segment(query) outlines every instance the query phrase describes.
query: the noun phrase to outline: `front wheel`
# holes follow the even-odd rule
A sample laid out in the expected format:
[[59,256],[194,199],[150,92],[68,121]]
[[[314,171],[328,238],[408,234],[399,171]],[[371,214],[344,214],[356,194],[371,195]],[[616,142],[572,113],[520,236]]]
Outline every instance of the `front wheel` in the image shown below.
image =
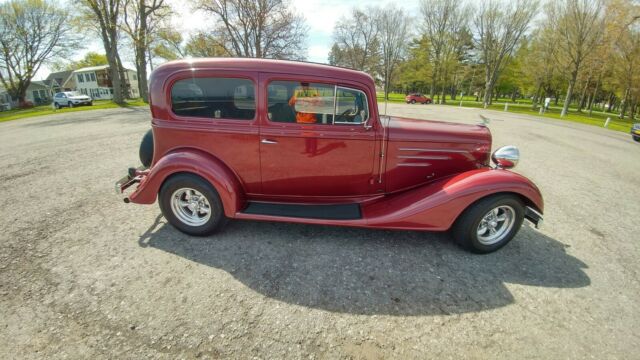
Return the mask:
[[68,106],[69,108],[73,108],[74,106],[75,105],[71,102],[68,102]]
[[54,105],[55,109],[60,109],[60,107],[59,103],[55,102]]
[[452,234],[455,241],[466,250],[476,253],[485,254],[498,250],[509,242],[516,234],[522,225],[524,218],[524,206],[521,200],[516,195],[505,194],[485,198],[475,203],[465,210],[456,221],[452,228]]
[[226,221],[220,197],[211,184],[199,176],[191,174],[179,174],[172,177],[165,182],[160,190],[159,203],[162,213],[169,223],[179,230],[187,234],[197,236],[203,236],[211,234],[220,229]]
[[415,104],[416,102],[416,100],[411,100],[410,102],[411,104]]

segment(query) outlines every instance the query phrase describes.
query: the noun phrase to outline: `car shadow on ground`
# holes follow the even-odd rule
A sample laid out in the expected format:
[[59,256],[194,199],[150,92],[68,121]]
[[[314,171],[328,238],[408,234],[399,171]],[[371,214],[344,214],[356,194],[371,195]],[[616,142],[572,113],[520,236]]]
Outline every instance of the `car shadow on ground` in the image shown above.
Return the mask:
[[587,264],[566,253],[564,244],[526,226],[509,245],[495,253],[487,255],[474,255],[463,251],[453,244],[446,233],[372,230],[323,226],[245,221],[233,221],[218,234],[203,238],[190,237],[177,231],[159,215],[155,223],[139,239],[140,246],[154,248],[209,266],[227,271],[239,281],[262,295],[288,303],[336,312],[359,314],[411,315],[452,314],[474,312],[506,306],[516,301],[504,283],[543,287],[574,288],[589,286],[590,280],[583,270]]

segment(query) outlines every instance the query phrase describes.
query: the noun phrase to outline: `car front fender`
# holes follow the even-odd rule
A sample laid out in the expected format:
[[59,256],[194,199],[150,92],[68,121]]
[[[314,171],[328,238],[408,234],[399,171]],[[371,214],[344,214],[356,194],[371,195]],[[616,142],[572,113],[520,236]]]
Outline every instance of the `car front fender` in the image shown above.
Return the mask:
[[173,150],[164,155],[150,170],[148,174],[140,182],[139,186],[129,197],[131,202],[139,204],[152,204],[156,199],[162,185],[167,178],[178,173],[190,173],[200,176],[209,182],[217,191],[223,204],[226,217],[232,217],[244,207],[246,201],[242,187],[234,173],[223,163],[212,155],[200,150],[189,148]]
[[485,168],[466,172],[444,179],[404,192],[386,197],[377,202],[363,206],[363,213],[369,227],[423,230],[448,230],[461,213],[472,204],[482,198],[499,193],[513,193],[518,195],[524,200],[525,204],[542,214],[544,206],[542,195],[537,187],[528,178],[510,171]]

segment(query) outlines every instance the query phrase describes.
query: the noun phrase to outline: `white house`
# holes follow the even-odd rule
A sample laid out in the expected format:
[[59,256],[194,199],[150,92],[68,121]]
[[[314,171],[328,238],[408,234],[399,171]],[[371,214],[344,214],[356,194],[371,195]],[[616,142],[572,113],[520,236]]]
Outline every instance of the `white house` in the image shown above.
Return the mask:
[[[83,68],[73,71],[69,77],[62,86],[64,88],[70,88],[83,94],[89,95],[94,99],[112,99],[113,95],[113,89],[108,65],[99,66]],[[125,82],[128,93],[126,96],[130,98],[137,98],[139,97],[137,72],[129,69],[125,69]]]
[[[33,103],[35,105],[49,104],[52,98],[49,91],[49,87],[42,81],[31,81],[25,95],[25,101]],[[0,110],[5,110],[18,107],[17,99],[12,99],[4,87],[0,86]]]

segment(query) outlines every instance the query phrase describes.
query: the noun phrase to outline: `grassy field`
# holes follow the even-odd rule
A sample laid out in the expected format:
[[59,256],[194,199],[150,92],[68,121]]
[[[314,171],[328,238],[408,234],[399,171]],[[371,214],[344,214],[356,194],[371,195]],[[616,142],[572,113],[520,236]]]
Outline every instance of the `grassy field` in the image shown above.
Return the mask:
[[[540,115],[538,110],[531,110],[531,99],[518,99],[515,103],[508,99],[499,99],[487,108],[487,109],[502,111],[505,109],[505,102],[509,102],[508,111],[511,112],[556,119],[563,121],[577,122],[594,126],[604,127],[604,124],[607,118],[611,119],[607,128],[613,130],[625,132],[629,132],[633,122],[627,119],[623,120],[619,119],[616,114],[597,111],[593,111],[591,116],[588,116],[588,111],[579,112],[574,108],[570,108],[567,117],[561,117],[560,114],[562,109],[561,106],[551,106],[544,114]],[[475,97],[469,96],[465,96],[461,104],[459,96],[455,101],[449,100],[445,105],[482,108],[483,106],[481,102],[476,102]],[[389,102],[404,102],[405,94],[391,93],[389,96]],[[378,103],[383,101],[383,95],[380,93],[377,94]]]
[[38,116],[70,112],[84,111],[114,108],[122,107],[145,106],[149,106],[140,99],[134,99],[132,100],[127,100],[126,105],[122,106],[108,100],[96,100],[93,102],[93,106],[80,106],[72,108],[68,108],[54,109],[50,104],[38,106],[28,109],[16,109],[0,112],[0,122]]

